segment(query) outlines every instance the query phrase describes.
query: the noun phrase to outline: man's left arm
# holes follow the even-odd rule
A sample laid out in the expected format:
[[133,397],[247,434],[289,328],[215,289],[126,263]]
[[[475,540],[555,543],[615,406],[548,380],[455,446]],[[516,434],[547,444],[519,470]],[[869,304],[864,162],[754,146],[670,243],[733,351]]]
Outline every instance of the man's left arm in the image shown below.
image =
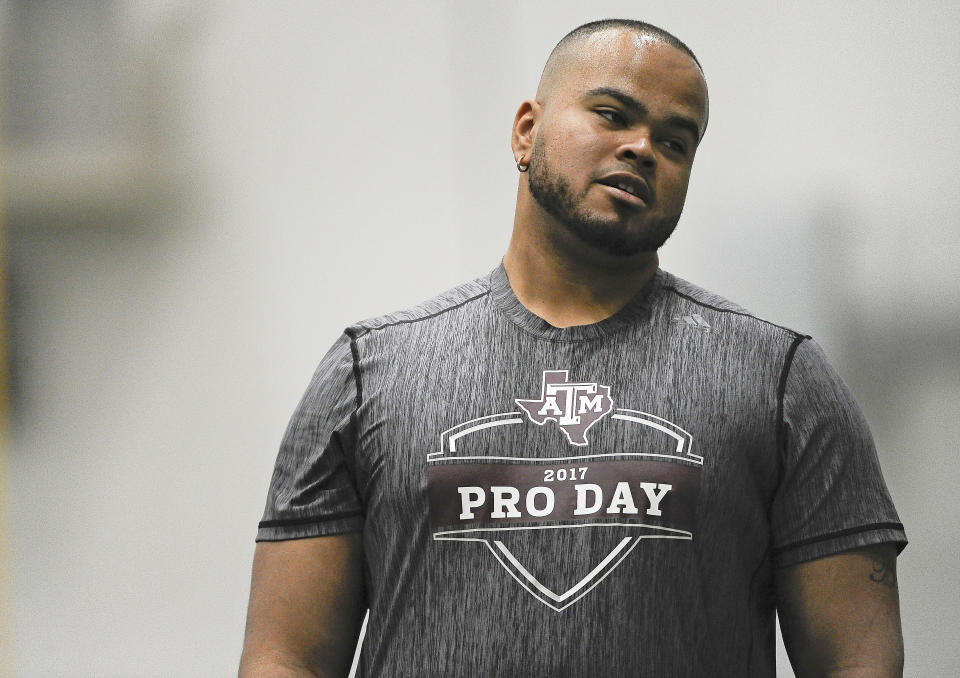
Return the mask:
[[775,581],[778,613],[784,642],[797,678],[901,678],[904,658],[896,568],[896,544],[884,543],[859,548],[822,558],[778,568]]

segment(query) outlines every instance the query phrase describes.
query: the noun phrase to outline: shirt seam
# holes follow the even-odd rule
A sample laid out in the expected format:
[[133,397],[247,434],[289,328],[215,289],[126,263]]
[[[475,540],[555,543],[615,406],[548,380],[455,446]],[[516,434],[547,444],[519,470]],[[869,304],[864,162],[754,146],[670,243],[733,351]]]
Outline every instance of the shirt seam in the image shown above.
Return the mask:
[[[769,554],[764,553],[763,557],[760,562],[751,575],[750,584],[749,598],[748,602],[751,609],[755,609],[755,603],[757,595],[757,579],[763,568],[769,561]],[[752,667],[753,663],[755,637],[755,628],[751,628],[747,658],[747,676],[753,676],[753,671]]]
[[360,366],[360,361],[358,344],[357,340],[358,336],[354,328],[350,327],[344,331],[350,339],[350,347],[352,363],[352,370],[356,389],[355,404],[355,410],[354,415],[362,405],[363,397],[362,378]]
[[884,530],[894,530],[903,531],[903,524],[898,522],[879,522],[856,527],[848,528],[808,538],[773,548],[771,552],[771,556],[778,557],[788,551],[822,542],[871,531]]
[[286,519],[263,520],[258,523],[258,529],[287,527],[291,527],[309,524],[317,524],[326,523],[360,516],[364,515],[362,509],[354,509],[349,511],[342,511],[337,513]]
[[772,322],[759,317],[747,311],[740,311],[732,309],[726,309],[699,300],[690,295],[682,292],[672,285],[664,284],[664,288],[689,301],[698,305],[718,312],[727,313],[749,318],[792,334],[795,337],[801,337],[810,338],[810,337],[790,328]]
[[784,417],[784,405],[786,386],[795,356],[799,346],[810,336],[798,335],[794,339],[787,351],[779,379],[777,390],[776,436],[775,437],[777,449],[781,456],[781,462],[786,460],[786,447],[787,443],[786,424]]
[[[353,437],[354,446],[359,439],[359,411],[363,403],[363,387],[358,342],[353,328],[347,328],[346,333],[350,339],[352,367],[356,393],[355,398],[355,406],[349,418],[350,431]],[[360,491],[361,484],[353,454],[355,450],[343,451],[343,459],[355,489],[361,497],[365,494]],[[336,430],[335,434],[340,436],[340,431]]]
[[457,309],[467,304],[490,294],[490,290],[488,289],[456,304],[427,315],[415,318],[400,320],[371,327],[360,327],[359,331],[353,327],[347,329],[347,333],[358,339],[372,332],[399,325],[415,323],[431,319],[443,314]]

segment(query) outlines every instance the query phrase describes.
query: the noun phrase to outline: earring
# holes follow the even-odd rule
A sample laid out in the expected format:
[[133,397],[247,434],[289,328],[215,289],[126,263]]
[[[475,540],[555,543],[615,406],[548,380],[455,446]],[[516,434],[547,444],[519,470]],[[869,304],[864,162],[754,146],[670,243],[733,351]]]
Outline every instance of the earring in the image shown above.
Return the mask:
[[525,156],[521,155],[519,159],[516,164],[518,171],[522,173],[526,172],[529,168],[529,163],[524,165],[523,163]]

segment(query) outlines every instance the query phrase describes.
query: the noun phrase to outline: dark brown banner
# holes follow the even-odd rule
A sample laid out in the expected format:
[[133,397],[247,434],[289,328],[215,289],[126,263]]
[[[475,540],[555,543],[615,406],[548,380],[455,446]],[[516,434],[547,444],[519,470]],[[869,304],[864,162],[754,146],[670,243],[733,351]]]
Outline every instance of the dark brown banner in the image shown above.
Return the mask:
[[435,528],[464,529],[534,522],[628,522],[673,528],[692,532],[694,528],[699,484],[700,467],[674,462],[617,459],[612,461],[575,461],[563,464],[521,463],[432,463],[427,472],[431,524]]

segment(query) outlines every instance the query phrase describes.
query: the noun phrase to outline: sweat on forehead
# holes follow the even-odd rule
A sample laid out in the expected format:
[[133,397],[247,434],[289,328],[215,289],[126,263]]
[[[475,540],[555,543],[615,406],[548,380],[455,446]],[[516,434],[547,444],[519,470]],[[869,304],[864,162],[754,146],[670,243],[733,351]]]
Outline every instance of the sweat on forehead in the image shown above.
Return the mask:
[[600,58],[623,47],[624,38],[628,36],[632,47],[638,51],[655,43],[665,44],[678,49],[683,52],[693,60],[702,73],[702,68],[694,53],[686,45],[673,35],[656,26],[635,20],[608,19],[587,23],[573,30],[561,39],[549,56],[542,72],[536,95],[537,100],[543,102],[557,83],[563,79],[564,74],[576,64],[593,56]]

